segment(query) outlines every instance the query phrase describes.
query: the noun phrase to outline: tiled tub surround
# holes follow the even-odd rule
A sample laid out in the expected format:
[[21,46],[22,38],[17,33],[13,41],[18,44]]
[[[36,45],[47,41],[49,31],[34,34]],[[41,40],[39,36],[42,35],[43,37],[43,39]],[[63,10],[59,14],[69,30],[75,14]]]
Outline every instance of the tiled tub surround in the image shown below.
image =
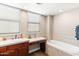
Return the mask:
[[79,47],[66,43],[61,41],[53,40],[49,40],[48,42],[47,40],[46,49],[46,53],[51,56],[79,56]]

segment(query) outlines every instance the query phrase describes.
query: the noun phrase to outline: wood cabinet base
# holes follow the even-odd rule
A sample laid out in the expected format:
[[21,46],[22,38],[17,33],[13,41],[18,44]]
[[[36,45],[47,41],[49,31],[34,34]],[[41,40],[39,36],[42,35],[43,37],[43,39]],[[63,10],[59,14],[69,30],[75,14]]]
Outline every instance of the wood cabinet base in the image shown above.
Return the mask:
[[23,43],[22,43],[9,46],[5,47],[0,47],[0,56],[24,56],[28,55],[28,47],[29,43],[27,42]]

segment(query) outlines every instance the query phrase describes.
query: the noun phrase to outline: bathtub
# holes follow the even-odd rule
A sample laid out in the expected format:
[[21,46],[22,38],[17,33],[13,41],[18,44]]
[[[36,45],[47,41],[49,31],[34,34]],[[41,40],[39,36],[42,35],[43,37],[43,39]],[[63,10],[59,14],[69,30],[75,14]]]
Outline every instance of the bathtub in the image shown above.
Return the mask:
[[46,44],[46,53],[51,56],[79,56],[79,47],[66,43],[61,41],[53,40],[48,40]]

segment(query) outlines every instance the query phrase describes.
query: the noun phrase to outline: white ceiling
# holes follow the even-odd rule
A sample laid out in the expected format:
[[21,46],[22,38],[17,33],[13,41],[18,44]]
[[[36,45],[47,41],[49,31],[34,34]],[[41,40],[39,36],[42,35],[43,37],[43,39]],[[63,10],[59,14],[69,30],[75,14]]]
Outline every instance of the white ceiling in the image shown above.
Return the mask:
[[79,3],[44,3],[40,4],[32,3],[21,3],[17,4],[8,4],[10,5],[21,8],[34,12],[39,13],[45,15],[54,15],[58,14],[69,11],[74,9],[79,8]]

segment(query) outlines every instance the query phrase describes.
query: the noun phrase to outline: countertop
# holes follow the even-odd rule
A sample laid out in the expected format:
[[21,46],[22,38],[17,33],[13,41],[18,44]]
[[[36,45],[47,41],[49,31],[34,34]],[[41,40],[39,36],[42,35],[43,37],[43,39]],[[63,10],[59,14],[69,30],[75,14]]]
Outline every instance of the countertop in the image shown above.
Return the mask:
[[14,40],[9,40],[1,41],[0,43],[0,47],[2,47],[12,45],[21,43],[30,41],[27,39],[12,39]]
[[10,40],[1,41],[0,43],[0,47],[2,47],[12,45],[21,43],[25,42],[29,42],[29,43],[38,41],[42,40],[46,40],[44,39],[46,38],[40,37],[36,38],[27,39],[29,38],[16,39]]
[[35,42],[45,40],[47,39],[43,37],[37,37],[39,38],[35,38],[29,39],[29,43]]

